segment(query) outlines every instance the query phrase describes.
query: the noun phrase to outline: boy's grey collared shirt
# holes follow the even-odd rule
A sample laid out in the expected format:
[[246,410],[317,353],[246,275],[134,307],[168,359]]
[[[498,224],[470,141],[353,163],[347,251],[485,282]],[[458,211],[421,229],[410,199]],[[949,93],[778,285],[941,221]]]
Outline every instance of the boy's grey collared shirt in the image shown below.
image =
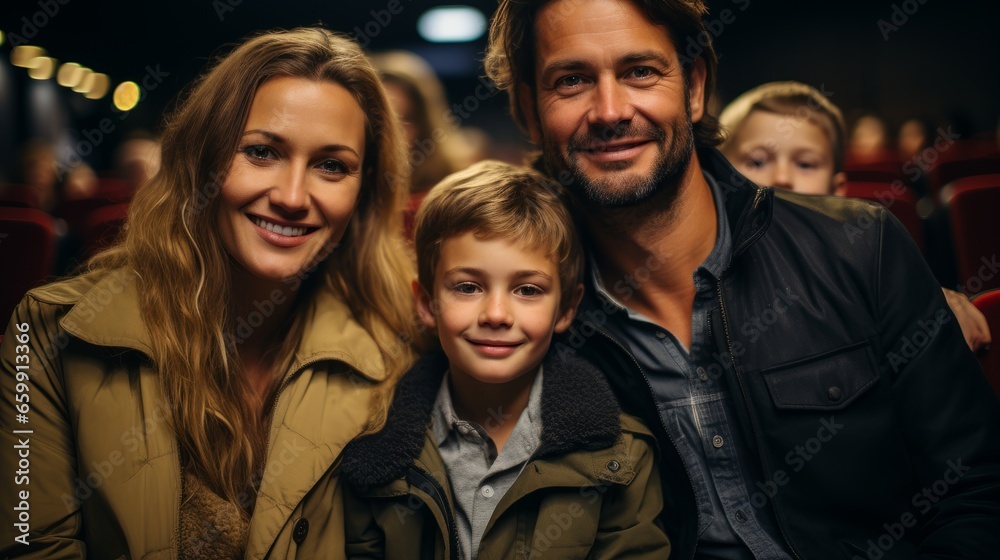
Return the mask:
[[[633,288],[620,283],[614,284],[615,292],[625,301],[620,301],[605,288],[592,258],[589,288],[623,312],[610,314],[608,329],[626,342],[649,380],[660,416],[688,471],[694,488],[699,520],[697,553],[699,558],[723,558],[733,560],[789,558],[769,514],[754,507],[751,497],[754,477],[739,457],[747,455],[737,427],[732,425],[731,398],[721,377],[710,375],[714,347],[708,325],[710,315],[717,306],[716,283],[729,264],[733,251],[731,234],[720,187],[707,172],[705,177],[713,193],[718,224],[716,244],[693,276],[696,292],[692,314],[691,348],[685,349],[674,335],[644,315],[625,306]],[[642,277],[638,274],[631,275],[638,281]]]
[[521,471],[540,444],[542,427],[541,408],[542,367],[540,365],[530,390],[527,406],[519,418],[510,417],[504,410],[492,411],[490,421],[503,422],[517,421],[507,442],[498,455],[495,445],[483,427],[459,419],[455,413],[449,387],[450,372],[444,376],[432,414],[432,431],[446,469],[454,498],[461,557],[465,560],[474,560],[482,537],[496,506],[518,477]]

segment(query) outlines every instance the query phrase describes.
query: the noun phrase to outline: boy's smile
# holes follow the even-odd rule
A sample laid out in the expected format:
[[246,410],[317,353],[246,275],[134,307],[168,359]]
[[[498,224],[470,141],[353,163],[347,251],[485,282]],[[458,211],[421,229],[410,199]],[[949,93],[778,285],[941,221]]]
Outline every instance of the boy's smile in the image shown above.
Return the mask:
[[429,327],[437,329],[441,344],[449,359],[452,376],[490,384],[511,382],[526,374],[533,374],[547,352],[553,332],[561,332],[568,328],[573,316],[572,310],[563,313],[559,308],[561,289],[557,264],[544,249],[528,249],[504,239],[482,240],[469,232],[443,241],[434,277],[433,295],[420,290],[418,305],[422,321]]

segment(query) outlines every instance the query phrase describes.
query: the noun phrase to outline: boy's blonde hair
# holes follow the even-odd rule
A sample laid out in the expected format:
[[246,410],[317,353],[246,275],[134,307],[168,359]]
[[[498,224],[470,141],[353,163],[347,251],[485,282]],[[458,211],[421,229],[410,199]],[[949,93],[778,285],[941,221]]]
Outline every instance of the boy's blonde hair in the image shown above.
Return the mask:
[[483,240],[505,239],[531,249],[544,249],[557,264],[561,291],[560,309],[565,312],[573,302],[574,288],[581,281],[584,263],[582,251],[569,209],[563,198],[563,191],[559,184],[534,170],[497,161],[482,161],[445,178],[429,192],[416,215],[415,237],[419,281],[428,294],[433,294],[434,275],[444,241],[471,232]]
[[830,141],[833,151],[834,173],[843,171],[846,140],[846,125],[840,109],[818,90],[806,84],[792,81],[766,83],[746,92],[735,99],[720,113],[719,120],[725,133],[725,139],[720,147],[723,152],[742,124],[753,111],[757,110],[805,119],[820,127]]

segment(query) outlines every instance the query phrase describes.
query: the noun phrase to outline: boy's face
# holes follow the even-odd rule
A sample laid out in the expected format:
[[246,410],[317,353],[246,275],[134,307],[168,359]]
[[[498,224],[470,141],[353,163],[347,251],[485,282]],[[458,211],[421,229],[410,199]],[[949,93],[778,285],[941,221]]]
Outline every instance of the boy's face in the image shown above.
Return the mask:
[[558,266],[543,249],[529,250],[504,239],[480,240],[470,232],[443,241],[434,277],[433,294],[428,294],[415,282],[419,315],[424,324],[437,330],[442,347],[449,359],[452,376],[468,376],[482,383],[505,383],[534,372],[548,350],[553,332],[562,332],[568,328],[574,315],[575,305],[562,313],[559,308],[561,290]]
[[844,179],[843,173],[834,173],[833,147],[831,141],[820,126],[805,118],[753,110],[739,126],[725,149],[725,155],[739,172],[758,185],[776,187],[806,194],[833,194],[835,189]]

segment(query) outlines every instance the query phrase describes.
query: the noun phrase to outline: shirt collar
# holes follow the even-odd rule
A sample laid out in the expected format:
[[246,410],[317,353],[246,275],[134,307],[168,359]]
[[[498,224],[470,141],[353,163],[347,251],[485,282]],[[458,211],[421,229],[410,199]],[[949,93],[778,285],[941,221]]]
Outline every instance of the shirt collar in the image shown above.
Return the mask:
[[[695,272],[696,280],[699,274],[706,274],[717,280],[728,266],[732,256],[732,240],[730,227],[728,222],[723,194],[719,184],[711,174],[703,170],[704,176],[711,189],[717,217],[717,232],[716,241],[711,252]],[[631,316],[637,314],[608,291],[599,273],[594,253],[590,252],[588,256],[590,273],[589,278],[590,286],[596,294],[622,311],[626,311]]]
[[[456,426],[464,421],[459,418],[455,412],[449,386],[450,371],[443,378],[434,406],[432,416],[432,432],[437,445],[441,446],[451,434],[456,432]],[[540,424],[541,418],[541,401],[543,368],[540,364],[530,391],[528,402],[523,414],[527,416],[528,429],[533,430],[535,426]],[[524,419],[512,419],[515,423],[524,420]]]

